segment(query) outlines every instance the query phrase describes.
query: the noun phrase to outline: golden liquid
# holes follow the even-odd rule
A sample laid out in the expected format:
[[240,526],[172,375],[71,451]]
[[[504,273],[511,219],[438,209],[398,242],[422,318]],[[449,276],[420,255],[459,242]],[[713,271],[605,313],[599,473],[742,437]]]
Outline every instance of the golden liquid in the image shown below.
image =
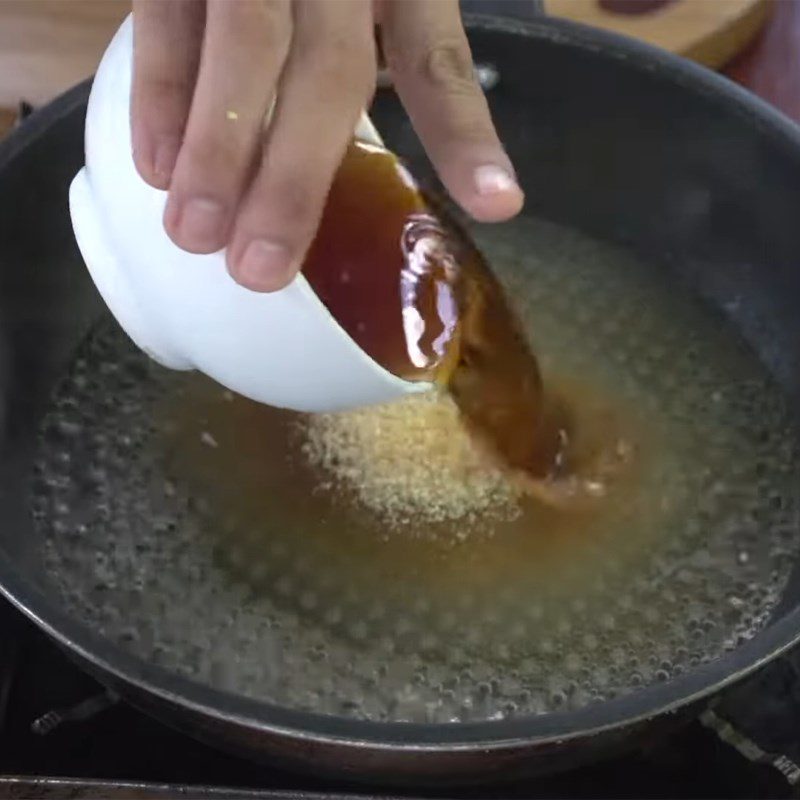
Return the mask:
[[[534,580],[543,586],[553,578],[564,591],[565,572],[577,567],[576,581],[584,581],[591,572],[591,562],[606,547],[619,558],[627,549],[642,550],[641,542],[618,535],[629,527],[626,519],[650,513],[651,498],[642,496],[639,478],[631,470],[613,485],[613,494],[594,506],[554,507],[523,496],[518,518],[499,521],[476,519],[418,525],[386,535],[383,521],[342,490],[327,488],[331,476],[309,464],[300,451],[305,415],[272,408],[224,391],[204,377],[191,376],[180,395],[170,396],[157,413],[159,434],[156,450],[164,454],[164,473],[175,476],[192,496],[203,497],[227,548],[251,553],[242,577],[265,556],[265,546],[277,540],[290,540],[324,571],[341,561],[349,582],[367,594],[386,592],[406,597],[413,586],[429,597],[439,596],[447,604],[455,594],[473,591],[496,592],[499,586]],[[581,398],[577,422],[588,438],[606,438],[608,399],[589,386],[559,380],[559,390],[572,401]],[[616,406],[625,416],[626,430],[640,448],[639,465],[645,470],[657,448],[652,433],[631,407]],[[458,531],[472,527],[466,547]],[[656,529],[640,523],[635,527],[642,532]]]

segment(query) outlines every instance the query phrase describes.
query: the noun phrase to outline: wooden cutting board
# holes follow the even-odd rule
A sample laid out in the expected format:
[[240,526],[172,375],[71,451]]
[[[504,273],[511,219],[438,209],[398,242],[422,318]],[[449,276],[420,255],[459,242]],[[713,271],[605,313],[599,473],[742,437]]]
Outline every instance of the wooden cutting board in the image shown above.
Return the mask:
[[[770,13],[771,0],[544,0],[547,13],[633,37],[692,59],[715,69],[724,65],[747,46],[762,28]],[[788,0],[775,0],[780,3]]]

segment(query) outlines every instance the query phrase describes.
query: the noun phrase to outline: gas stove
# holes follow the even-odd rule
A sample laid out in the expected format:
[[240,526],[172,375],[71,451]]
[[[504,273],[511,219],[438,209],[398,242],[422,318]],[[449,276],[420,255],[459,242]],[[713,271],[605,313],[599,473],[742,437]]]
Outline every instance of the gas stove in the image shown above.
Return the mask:
[[[49,798],[140,798],[150,800],[185,797],[210,798],[318,798],[414,796],[377,788],[335,783],[259,765],[211,749],[165,726],[124,703],[78,669],[52,641],[6,602],[0,599],[0,797]],[[651,743],[623,757],[567,773],[491,788],[419,792],[427,797],[524,798],[785,798],[800,797],[800,658],[800,652],[794,652],[727,695],[716,706],[665,739]]]

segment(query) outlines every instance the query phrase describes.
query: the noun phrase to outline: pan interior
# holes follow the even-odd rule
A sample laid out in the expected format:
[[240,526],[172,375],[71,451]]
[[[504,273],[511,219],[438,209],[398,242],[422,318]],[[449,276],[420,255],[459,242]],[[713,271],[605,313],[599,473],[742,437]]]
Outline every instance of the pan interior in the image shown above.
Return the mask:
[[167,372],[137,352],[111,320],[101,322],[82,346],[43,423],[31,503],[36,524],[45,539],[45,567],[69,611],[128,650],[206,684],[294,708],[364,719],[453,723],[546,713],[596,703],[678,675],[735,648],[765,625],[787,581],[800,533],[798,440],[782,393],[730,324],[655,266],[562,226],[529,217],[473,233],[509,290],[542,362],[546,379],[572,388],[576,405],[600,398],[618,411],[638,447],[633,474],[595,513],[567,519],[499,493],[482,512],[438,522],[425,515],[398,523],[362,501],[347,482],[309,459],[303,447],[320,421],[252,404],[197,375]]

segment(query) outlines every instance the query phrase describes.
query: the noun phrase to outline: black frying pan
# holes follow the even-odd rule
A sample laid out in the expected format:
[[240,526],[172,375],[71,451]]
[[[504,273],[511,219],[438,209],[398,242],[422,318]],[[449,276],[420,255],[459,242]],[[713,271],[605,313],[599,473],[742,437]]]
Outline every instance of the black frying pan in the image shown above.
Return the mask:
[[[406,783],[503,778],[519,772],[561,768],[619,745],[689,709],[795,644],[800,637],[800,577],[793,577],[772,620],[759,634],[727,655],[668,682],[585,708],[532,718],[460,725],[367,723],[288,710],[207,688],[135,658],[92,632],[58,603],[41,567],[41,545],[31,524],[27,501],[37,428],[54,386],[86,332],[105,312],[75,248],[67,208],[67,186],[82,163],[83,119],[88,87],[80,86],[32,116],[0,146],[0,434],[0,587],[7,597],[65,646],[85,667],[133,703],[196,736],[256,758],[274,758],[315,771]],[[727,312],[781,385],[795,408],[800,408],[800,230],[800,136],[796,127],[757,99],[719,77],[682,60],[610,35],[555,21],[531,23],[474,18],[469,31],[476,59],[495,66],[501,79],[489,95],[495,117],[528,194],[528,211],[629,247],[676,272],[712,305],[735,293],[745,301]],[[394,98],[381,94],[373,113],[389,144],[409,158],[420,173],[426,170],[421,150]],[[702,212],[685,198],[700,186],[706,199]]]

